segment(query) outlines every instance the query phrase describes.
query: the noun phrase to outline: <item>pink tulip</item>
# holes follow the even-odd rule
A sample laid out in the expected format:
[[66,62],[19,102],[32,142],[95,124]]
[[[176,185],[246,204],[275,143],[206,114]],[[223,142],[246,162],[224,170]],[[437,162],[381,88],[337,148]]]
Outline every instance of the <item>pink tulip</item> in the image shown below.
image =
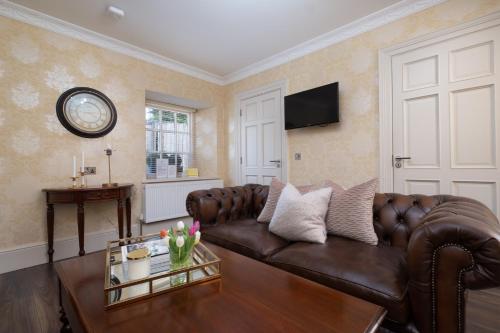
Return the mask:
[[200,223],[199,221],[195,221],[193,225],[194,225],[196,229],[195,231],[199,231],[200,229]]
[[195,226],[193,224],[189,229],[188,231],[189,235],[189,236],[193,236],[195,234],[196,230]]

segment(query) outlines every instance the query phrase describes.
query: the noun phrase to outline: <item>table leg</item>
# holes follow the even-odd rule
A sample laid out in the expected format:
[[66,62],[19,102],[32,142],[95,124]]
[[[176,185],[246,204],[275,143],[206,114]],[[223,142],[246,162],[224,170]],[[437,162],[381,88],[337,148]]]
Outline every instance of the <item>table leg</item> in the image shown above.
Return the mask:
[[59,319],[62,324],[60,331],[60,333],[71,333],[72,331],[69,322],[62,304],[62,289],[61,282],[58,278],[59,297],[59,301],[60,311],[59,310],[60,315]]
[[122,239],[124,238],[123,231],[123,214],[124,206],[123,201],[122,199],[118,199],[117,211],[118,219],[119,234],[119,238]]
[[131,200],[129,196],[127,199],[126,197],[126,210],[127,228],[127,236],[129,239],[132,235],[131,230]]
[[79,255],[81,256],[85,255],[84,244],[84,203],[82,203],[84,202],[78,203],[77,216],[78,224],[78,228],[79,248]]
[[47,204],[47,225],[48,245],[48,249],[49,263],[53,263],[53,255],[54,251],[53,247],[54,229],[54,209],[53,204]]

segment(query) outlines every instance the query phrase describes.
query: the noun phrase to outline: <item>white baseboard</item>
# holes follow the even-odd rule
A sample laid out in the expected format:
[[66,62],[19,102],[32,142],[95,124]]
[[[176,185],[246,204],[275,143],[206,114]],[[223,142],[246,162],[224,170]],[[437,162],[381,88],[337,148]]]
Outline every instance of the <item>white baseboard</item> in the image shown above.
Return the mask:
[[[0,251],[0,274],[41,264],[48,263],[47,247],[47,243],[39,243],[24,247]],[[118,233],[116,229],[103,231],[85,234],[85,252],[89,253],[105,249],[108,241],[118,239]],[[54,240],[54,261],[70,258],[78,255],[79,248],[77,236],[67,238]],[[131,231],[133,235],[140,235],[139,225],[134,224]]]

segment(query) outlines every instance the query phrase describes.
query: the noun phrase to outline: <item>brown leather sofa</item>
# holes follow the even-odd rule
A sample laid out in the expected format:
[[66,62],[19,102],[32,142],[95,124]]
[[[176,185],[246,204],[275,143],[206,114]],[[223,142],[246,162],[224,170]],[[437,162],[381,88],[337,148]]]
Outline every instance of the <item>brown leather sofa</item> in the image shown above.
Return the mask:
[[189,193],[186,204],[189,214],[201,223],[203,239],[237,252],[382,306],[389,311],[382,326],[394,331],[407,332],[464,332],[466,290],[488,288],[500,285],[500,225],[494,214],[482,204],[472,199],[445,195],[434,196],[389,194],[376,194],[373,207],[373,223],[379,239],[379,246],[374,246],[341,237],[329,236],[325,244],[315,244],[300,242],[289,242],[269,232],[268,226],[257,222],[256,218],[264,207],[269,190],[267,186],[249,184],[245,186],[197,191]]

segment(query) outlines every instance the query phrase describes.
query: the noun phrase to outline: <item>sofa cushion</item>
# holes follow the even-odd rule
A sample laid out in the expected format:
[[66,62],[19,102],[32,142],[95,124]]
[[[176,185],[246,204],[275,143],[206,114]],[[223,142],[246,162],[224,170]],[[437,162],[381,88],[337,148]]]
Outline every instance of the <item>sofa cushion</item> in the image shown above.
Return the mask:
[[374,179],[346,190],[337,192],[332,196],[329,207],[326,222],[326,228],[329,234],[345,237],[374,245],[378,245],[378,239],[374,229],[373,220],[373,203],[378,180]]
[[268,231],[268,224],[259,223],[253,218],[236,220],[214,226],[202,227],[202,240],[216,244],[228,249],[255,259],[262,260],[275,253],[289,244],[289,242],[275,235]]
[[387,318],[400,323],[407,323],[409,316],[409,303],[407,295],[407,285],[408,281],[406,263],[406,255],[404,251],[398,248],[375,246],[336,236],[329,236],[325,244],[315,244],[300,242],[295,243],[268,258],[267,262],[273,265],[288,271],[382,306],[388,310]]
[[275,211],[269,226],[269,230],[273,233],[288,240],[295,241],[304,241],[316,243],[324,243],[326,239],[325,218],[332,191],[331,188],[325,188],[309,192],[303,195],[291,184],[287,184],[283,190],[280,197]]

